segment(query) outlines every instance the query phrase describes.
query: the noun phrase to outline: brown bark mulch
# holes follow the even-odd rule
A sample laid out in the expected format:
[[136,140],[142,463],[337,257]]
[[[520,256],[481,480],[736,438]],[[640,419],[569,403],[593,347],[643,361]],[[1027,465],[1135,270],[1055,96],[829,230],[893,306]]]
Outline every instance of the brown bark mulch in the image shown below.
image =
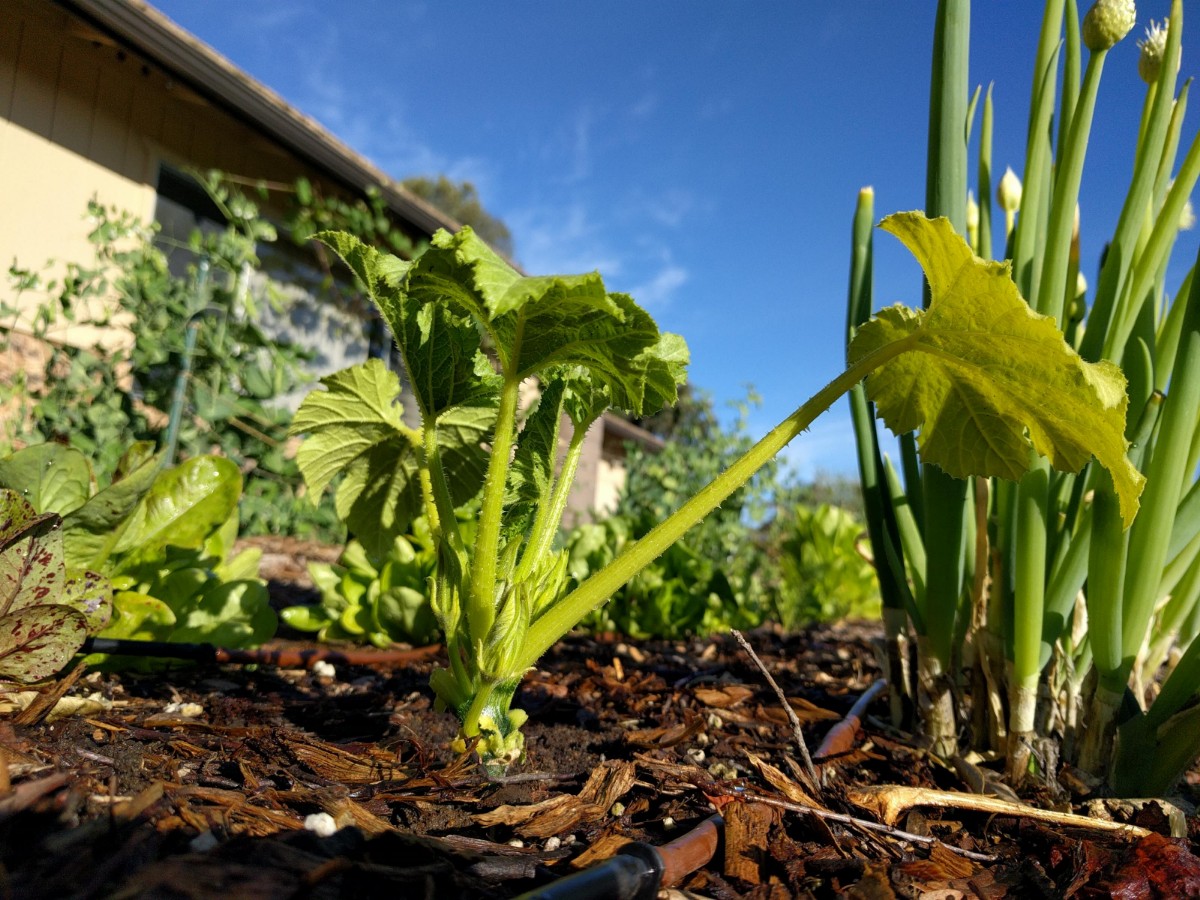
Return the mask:
[[[731,636],[681,642],[633,642],[614,637],[573,637],[557,646],[526,680],[514,704],[528,711],[526,762],[497,779],[446,747],[455,730],[451,715],[435,712],[426,680],[437,656],[394,666],[338,666],[333,673],[268,666],[183,665],[147,673],[84,673],[62,693],[74,709],[60,716],[48,685],[30,708],[0,713],[0,898],[417,897],[507,898],[546,884],[610,855],[631,839],[665,845],[721,810],[724,841],[711,861],[676,885],[676,896],[889,898],[1200,897],[1200,821],[1194,813],[1200,774],[1194,771],[1181,790],[1187,836],[1171,837],[1171,821],[1157,805],[1128,809],[1135,834],[1044,823],[1010,811],[988,812],[935,803],[903,809],[889,832],[862,799],[873,786],[898,785],[963,793],[973,781],[886,726],[886,699],[872,702],[848,748],[817,762],[820,785],[810,786],[788,717],[762,675]],[[848,623],[786,636],[765,628],[747,636],[795,710],[811,750],[876,680],[873,623]],[[1027,798],[1041,807],[1082,810],[1082,799],[1052,785]]]

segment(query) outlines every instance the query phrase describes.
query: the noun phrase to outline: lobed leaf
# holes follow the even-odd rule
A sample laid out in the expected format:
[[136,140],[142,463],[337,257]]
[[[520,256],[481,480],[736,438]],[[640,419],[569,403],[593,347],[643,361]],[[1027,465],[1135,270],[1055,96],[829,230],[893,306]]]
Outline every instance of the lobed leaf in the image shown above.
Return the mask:
[[466,227],[454,235],[441,231],[433,238],[433,246],[417,261],[407,280],[410,293],[428,304],[446,304],[473,318],[490,337],[504,373],[519,379],[542,375],[553,366],[580,366],[612,393],[611,405],[637,413],[652,412],[675,400],[675,388],[682,380],[688,357],[681,337],[664,340],[652,318],[627,295],[607,292],[599,273],[563,276],[522,276]]
[[852,363],[890,343],[904,340],[920,353],[902,353],[867,378],[867,392],[885,421],[896,434],[918,429],[922,458],[956,477],[992,475],[1016,480],[1028,468],[1030,446],[1061,471],[1077,472],[1094,456],[1111,473],[1126,527],[1135,516],[1144,478],[1126,457],[1125,418],[1128,401],[1121,369],[1109,362],[1087,363],[1066,343],[1053,318],[1035,314],[1023,300],[1011,278],[1009,265],[978,259],[946,219],[929,220],[919,213],[899,213],[885,219],[880,227],[896,236],[910,249],[924,270],[933,296],[927,311],[920,313],[900,307],[885,309],[860,329],[849,349]]
[[402,408],[398,402],[400,379],[378,359],[369,359],[365,363],[345,369],[319,380],[326,390],[310,392],[298,409],[289,428],[289,435],[308,434],[297,455],[297,461],[309,489],[319,496],[336,475],[350,468],[381,445],[387,445],[400,462],[413,452],[416,436],[402,422]]
[[480,334],[469,314],[456,313],[445,301],[448,297],[469,310],[480,307],[477,299],[463,282],[469,275],[456,270],[453,254],[440,254],[432,247],[414,265],[362,243],[358,238],[344,233],[328,232],[316,236],[342,257],[368,289],[368,294],[384,316],[401,352],[418,406],[427,420],[456,405],[474,402],[497,391],[497,379],[480,347]]
[[[319,495],[339,473],[343,476],[334,497],[338,515],[373,554],[384,555],[396,535],[402,533],[422,510],[418,449],[419,436],[401,421],[399,377],[376,358],[321,379],[326,390],[310,392],[298,410],[288,433],[307,433],[296,459],[310,490]],[[458,505],[472,498],[482,484],[486,461],[481,445],[495,419],[495,410],[487,406],[457,405],[442,412],[437,421],[438,440],[453,502]]]

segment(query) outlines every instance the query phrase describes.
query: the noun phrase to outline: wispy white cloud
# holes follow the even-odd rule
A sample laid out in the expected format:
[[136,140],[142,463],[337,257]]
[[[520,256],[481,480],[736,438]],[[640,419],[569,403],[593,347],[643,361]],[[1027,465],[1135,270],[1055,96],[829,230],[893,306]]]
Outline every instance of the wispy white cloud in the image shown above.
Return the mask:
[[627,115],[631,118],[640,120],[648,118],[656,112],[659,106],[659,98],[657,94],[653,92],[647,92],[633,102],[627,111]]
[[[611,288],[629,292],[644,306],[662,310],[689,280],[688,270],[674,259],[662,236],[662,228],[679,228],[699,206],[693,194],[679,188],[652,192],[635,187],[622,199],[594,190],[601,154],[610,146],[599,140],[606,122],[615,115],[652,116],[659,98],[649,90],[622,109],[583,103],[565,120],[557,134],[540,148],[541,181],[552,192],[515,207],[492,201],[488,208],[505,220],[513,234],[517,258],[525,270],[534,273],[569,273],[600,271]],[[335,60],[346,53],[347,36],[335,21],[326,20],[312,33],[308,53],[312,62],[303,81],[303,92],[294,102],[393,178],[438,174],[475,184],[485,202],[505,194],[505,173],[484,156],[456,155],[434,144],[411,111],[413,105],[400,89],[357,85],[328,76]],[[421,16],[421,3],[414,3],[407,14]]]
[[651,310],[660,310],[669,303],[676,291],[688,281],[688,272],[684,267],[667,262],[650,279],[635,286],[628,292],[644,307]]
[[[448,154],[433,146],[410,123],[404,96],[392,87],[377,96],[359,86],[352,87],[326,75],[335,68],[330,63],[344,51],[342,33],[336,24],[326,21],[320,31],[312,35],[309,52],[312,62],[303,81],[303,94],[293,101],[350,147],[370,160],[389,176],[398,180],[415,176],[445,175],[452,180],[473,182],[483,197],[488,196],[496,177],[494,165],[480,156]],[[406,14],[414,18],[423,15],[424,4],[412,3],[405,6]]]
[[507,214],[505,218],[514,235],[518,257],[526,271],[537,273],[574,273],[598,270],[608,277],[616,276],[623,271],[620,256],[612,251],[604,237],[602,225],[594,220],[585,203],[577,201],[562,207],[548,205],[524,208]]
[[681,189],[667,189],[655,195],[641,197],[633,204],[635,213],[647,217],[651,222],[671,228],[678,228],[701,206],[695,195],[689,191]]
[[724,117],[734,110],[734,97],[730,94],[709,95],[699,107],[698,113],[700,120],[709,120]]
[[590,107],[586,106],[577,111],[573,123],[569,151],[569,165],[565,177],[566,183],[575,183],[585,179],[592,173],[592,135],[597,116]]

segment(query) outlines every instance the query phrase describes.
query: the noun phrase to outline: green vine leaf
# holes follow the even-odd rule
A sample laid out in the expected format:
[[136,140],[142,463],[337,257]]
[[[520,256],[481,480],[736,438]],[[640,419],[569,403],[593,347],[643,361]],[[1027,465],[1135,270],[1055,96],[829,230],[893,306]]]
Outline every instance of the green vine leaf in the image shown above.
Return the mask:
[[921,353],[902,353],[867,378],[867,392],[890,429],[897,433],[918,430],[922,458],[956,477],[986,475],[1018,480],[1028,467],[1030,446],[1060,471],[1077,472],[1094,456],[1111,473],[1126,527],[1133,521],[1145,480],[1126,456],[1125,424],[1127,401],[1125,376],[1112,362],[1087,363],[1065,341],[1053,318],[1034,313],[1020,295],[1006,263],[987,262],[975,256],[945,218],[930,220],[918,212],[890,215],[879,226],[901,240],[921,264],[931,289],[932,301],[924,313],[897,306],[885,309],[860,329],[849,350],[853,363],[885,345],[902,340]]
[[[457,313],[440,298],[452,291],[459,305],[470,311],[479,307],[477,296],[459,282],[470,275],[455,271],[455,256],[431,248],[414,264],[369,246],[350,234],[324,231],[316,236],[342,258],[362,282],[388,324],[403,357],[418,406],[427,420],[455,406],[476,403],[495,394],[499,382],[480,346],[479,332],[469,315]],[[496,257],[497,265],[507,265]]]

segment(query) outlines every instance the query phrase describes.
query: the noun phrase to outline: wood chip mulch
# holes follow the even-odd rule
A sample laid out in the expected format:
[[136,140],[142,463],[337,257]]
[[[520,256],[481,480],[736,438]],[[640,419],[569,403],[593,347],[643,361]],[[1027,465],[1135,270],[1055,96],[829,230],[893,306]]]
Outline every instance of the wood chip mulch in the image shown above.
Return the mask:
[[[1200,897],[1200,821],[1195,814],[1200,772],[1193,772],[1176,800],[1182,814],[1154,804],[1112,808],[1136,830],[1103,830],[1037,821],[1005,806],[1000,812],[920,803],[886,815],[863,800],[887,785],[966,793],[972,780],[885,725],[887,699],[875,699],[835,755],[816,761],[820,783],[811,785],[787,715],[759,671],[730,636],[674,643],[574,637],[555,648],[519,691],[516,705],[528,711],[527,761],[501,777],[490,777],[471,755],[456,756],[447,748],[455,723],[434,709],[427,679],[436,656],[395,666],[339,666],[332,674],[269,666],[199,665],[125,674],[82,673],[73,683],[44,686],[34,696],[0,695],[0,898],[170,898],[513,897],[607,858],[632,839],[661,847],[721,811],[724,838],[714,858],[674,887],[675,895],[723,898],[844,897],[859,898]],[[747,635],[796,713],[811,750],[877,679],[873,624],[850,623],[787,636],[765,629]],[[1025,799],[1042,808],[1084,811],[1084,799],[1052,785]]]

